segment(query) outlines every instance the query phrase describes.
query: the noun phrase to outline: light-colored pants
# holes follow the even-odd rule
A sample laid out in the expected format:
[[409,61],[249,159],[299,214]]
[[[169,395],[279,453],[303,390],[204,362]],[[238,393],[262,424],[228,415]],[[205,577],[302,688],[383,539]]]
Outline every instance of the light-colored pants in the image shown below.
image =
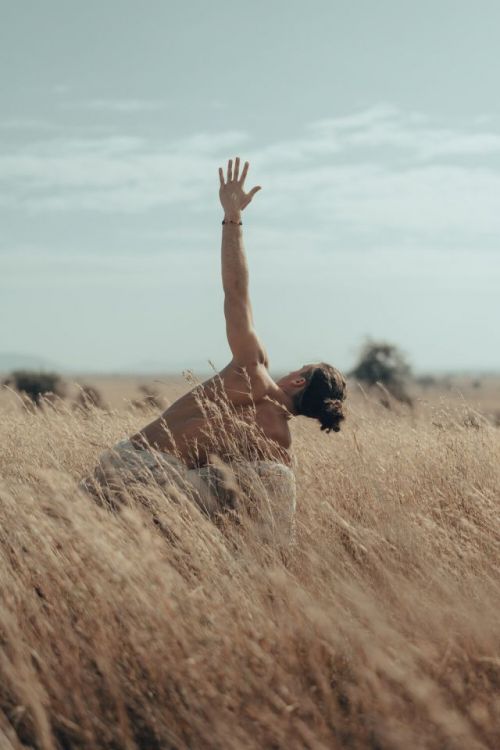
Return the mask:
[[172,455],[149,448],[137,448],[128,440],[123,440],[101,455],[97,466],[92,475],[82,480],[79,486],[113,507],[117,505],[116,498],[120,499],[130,485],[154,483],[164,488],[179,490],[196,503],[204,513],[211,517],[228,510],[245,510],[256,522],[265,541],[286,544],[291,539],[296,503],[296,492],[295,477],[291,468],[281,463],[269,461],[236,461],[229,464],[211,465],[189,470],[184,463]]

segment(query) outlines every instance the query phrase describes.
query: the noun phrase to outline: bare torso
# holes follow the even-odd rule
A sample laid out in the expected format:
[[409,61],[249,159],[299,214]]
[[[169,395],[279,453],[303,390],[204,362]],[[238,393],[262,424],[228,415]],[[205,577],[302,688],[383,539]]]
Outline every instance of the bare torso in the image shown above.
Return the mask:
[[209,461],[211,453],[225,458],[235,454],[290,463],[291,436],[288,423],[291,415],[285,404],[283,393],[262,365],[258,367],[250,380],[240,368],[231,363],[221,373],[194,388],[171,405],[166,411],[140,431],[130,438],[136,446],[148,444],[162,451],[175,454],[185,462],[188,467],[203,466]]

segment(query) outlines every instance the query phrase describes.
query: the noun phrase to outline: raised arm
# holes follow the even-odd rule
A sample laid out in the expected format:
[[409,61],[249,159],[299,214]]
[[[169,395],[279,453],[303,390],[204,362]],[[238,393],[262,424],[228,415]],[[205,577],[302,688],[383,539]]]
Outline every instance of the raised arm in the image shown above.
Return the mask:
[[255,331],[249,294],[249,283],[248,268],[245,253],[241,220],[241,213],[261,188],[257,185],[248,193],[244,193],[244,185],[249,165],[246,161],[239,177],[240,158],[236,157],[233,171],[233,162],[229,159],[225,181],[223,169],[219,167],[220,187],[219,195],[224,212],[224,223],[222,229],[222,243],[221,254],[223,287],[225,296],[224,309],[228,342],[233,355],[233,363],[249,369],[257,365],[267,366],[267,355]]

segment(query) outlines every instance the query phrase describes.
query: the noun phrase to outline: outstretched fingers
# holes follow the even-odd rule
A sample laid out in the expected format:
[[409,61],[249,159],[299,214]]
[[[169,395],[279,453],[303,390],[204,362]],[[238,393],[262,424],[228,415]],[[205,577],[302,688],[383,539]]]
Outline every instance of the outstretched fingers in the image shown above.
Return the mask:
[[228,160],[226,180],[224,177],[224,170],[219,166],[219,177],[221,186],[232,180],[238,181],[241,187],[243,188],[249,167],[249,161],[244,162],[243,169],[240,176],[239,169],[240,171],[240,157],[235,157],[234,164],[234,171],[233,168],[233,159]]
[[244,164],[243,170],[240,179],[240,184],[242,188],[244,186],[245,178],[246,178],[249,166],[249,162],[247,160]]

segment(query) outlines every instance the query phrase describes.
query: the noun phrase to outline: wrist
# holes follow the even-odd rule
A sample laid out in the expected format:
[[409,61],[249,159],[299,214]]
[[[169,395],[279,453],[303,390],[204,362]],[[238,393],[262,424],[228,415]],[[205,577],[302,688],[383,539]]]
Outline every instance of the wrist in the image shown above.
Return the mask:
[[239,211],[231,211],[229,212],[225,212],[224,217],[224,221],[230,221],[237,222],[241,221],[241,212]]

